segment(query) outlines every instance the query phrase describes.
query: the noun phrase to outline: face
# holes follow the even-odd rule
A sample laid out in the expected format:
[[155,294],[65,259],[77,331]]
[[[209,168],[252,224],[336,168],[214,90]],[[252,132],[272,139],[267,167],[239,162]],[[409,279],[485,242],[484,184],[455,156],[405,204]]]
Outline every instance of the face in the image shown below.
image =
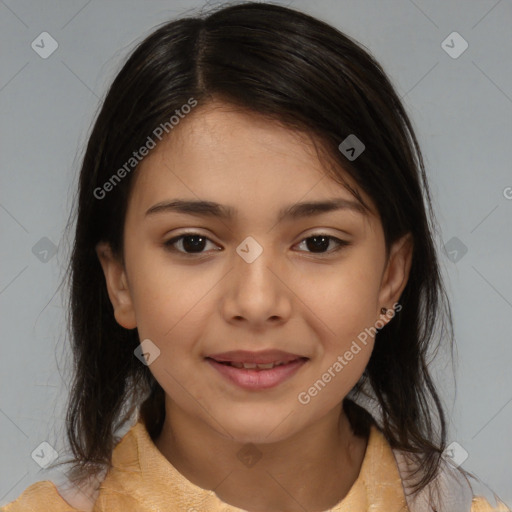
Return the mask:
[[[372,353],[374,329],[391,320],[391,316],[381,314],[381,307],[393,308],[405,286],[410,265],[411,249],[405,238],[395,244],[386,260],[383,230],[371,199],[359,191],[373,213],[365,215],[355,206],[307,215],[278,215],[298,203],[343,200],[357,205],[357,200],[345,188],[328,177],[309,139],[277,124],[221,104],[211,104],[189,115],[140,163],[130,196],[124,230],[125,267],[113,258],[106,244],[97,247],[117,321],[127,329],[137,328],[141,341],[148,339],[161,352],[148,367],[167,394],[167,401],[194,421],[203,422],[223,436],[245,443],[280,441],[315,423],[336,407],[358,381]],[[228,365],[214,362],[206,357],[236,350],[252,351],[279,350],[301,358],[290,371],[266,371],[279,377],[263,377],[255,374],[266,370],[238,370],[230,366],[228,372],[246,375],[235,382],[221,370]],[[193,214],[162,206],[178,199],[182,201],[210,201],[230,209],[233,216],[224,217],[197,211]],[[356,187],[346,174],[344,180]]]

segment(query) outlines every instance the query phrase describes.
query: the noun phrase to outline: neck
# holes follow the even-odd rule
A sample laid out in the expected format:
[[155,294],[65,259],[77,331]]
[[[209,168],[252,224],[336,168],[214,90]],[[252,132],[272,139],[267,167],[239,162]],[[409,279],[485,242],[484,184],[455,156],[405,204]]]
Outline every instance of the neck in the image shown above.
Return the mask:
[[227,438],[203,422],[198,422],[166,397],[166,416],[162,431],[155,441],[156,446],[177,470],[190,481],[201,488],[213,490],[222,501],[245,510],[256,510],[260,512],[318,510],[331,508],[344,498],[357,478],[366,450],[367,439],[355,436],[341,404],[316,422],[286,439],[272,443],[243,443]]

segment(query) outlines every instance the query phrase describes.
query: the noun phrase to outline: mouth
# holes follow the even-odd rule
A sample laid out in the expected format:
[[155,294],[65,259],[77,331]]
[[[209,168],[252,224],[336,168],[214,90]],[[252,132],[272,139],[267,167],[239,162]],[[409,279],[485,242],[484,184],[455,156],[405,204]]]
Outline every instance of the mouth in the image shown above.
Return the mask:
[[[239,350],[229,351],[221,353],[207,355],[207,359],[212,359],[221,363],[226,363],[248,365],[254,364],[259,365],[263,365],[272,364],[274,365],[283,364],[305,357],[301,355],[274,349],[255,352],[253,351]],[[255,367],[247,367],[251,369]]]
[[303,358],[299,357],[290,361],[278,361],[267,363],[256,363],[246,362],[224,361],[219,361],[215,359],[207,357],[206,359],[210,359],[210,360],[215,362],[221,364],[234,367],[240,369],[264,370],[268,370],[280,366],[287,365],[294,362],[301,360],[299,359],[308,360],[304,356]]
[[247,390],[259,390],[271,388],[276,386],[295,375],[297,371],[309,361],[307,357],[286,353],[273,354],[232,352],[219,355],[209,356],[205,359],[219,374],[231,382]]

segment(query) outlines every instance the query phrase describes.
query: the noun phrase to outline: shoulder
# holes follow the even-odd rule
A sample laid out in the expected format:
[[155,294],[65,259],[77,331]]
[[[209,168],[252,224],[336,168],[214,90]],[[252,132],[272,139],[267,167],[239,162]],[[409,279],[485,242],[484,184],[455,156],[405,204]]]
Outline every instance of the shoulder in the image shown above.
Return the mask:
[[474,478],[476,487],[483,490],[482,484],[470,474],[451,464],[443,458],[440,463],[438,474],[432,482],[419,493],[413,494],[406,482],[407,477],[417,468],[408,455],[400,450],[393,449],[394,454],[407,498],[409,508],[411,512],[426,512],[436,508],[436,506],[442,510],[449,510],[453,512],[512,512],[503,502],[497,500],[498,504],[494,507],[487,500],[483,492],[475,492],[474,485],[470,481],[468,477]]
[[502,502],[499,502],[494,508],[484,497],[478,496],[473,499],[471,508],[471,512],[511,512],[509,508]]
[[0,512],[16,512],[20,511],[40,512],[46,512],[51,505],[52,512],[92,512],[95,503],[99,495],[100,484],[106,474],[103,472],[88,478],[77,485],[72,484],[69,480],[65,479],[57,480],[57,483],[50,480],[40,481],[33,484],[26,488],[18,498],[11,502],[0,507]]
[[[108,500],[105,496],[109,494],[109,489],[103,489],[103,484],[106,480],[111,483],[115,480],[107,468],[97,473],[92,474],[75,485],[68,478],[56,477],[56,481],[46,480],[37,482],[26,488],[20,496],[13,501],[4,505],[0,504],[0,512],[46,512],[50,510],[54,512],[92,512],[97,502]],[[122,437],[114,450],[114,459],[122,469],[130,469],[130,464],[137,455],[136,430],[133,425]],[[122,483],[115,488],[122,488]]]
[[47,480],[34,483],[24,490],[22,494],[16,499],[0,508],[0,512],[45,512],[52,509],[52,512],[81,512],[80,509],[70,508],[70,506],[60,495],[55,484],[51,481]]

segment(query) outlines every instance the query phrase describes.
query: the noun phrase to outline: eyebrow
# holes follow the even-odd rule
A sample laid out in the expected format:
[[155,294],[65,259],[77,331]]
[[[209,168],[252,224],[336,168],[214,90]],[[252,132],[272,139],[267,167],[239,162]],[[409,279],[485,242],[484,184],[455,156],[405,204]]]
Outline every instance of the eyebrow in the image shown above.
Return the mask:
[[[156,214],[172,212],[202,217],[210,217],[230,220],[236,217],[237,211],[235,208],[210,201],[174,199],[174,200],[165,201],[155,204],[146,211],[145,217]],[[329,212],[343,210],[349,210],[360,214],[364,216],[368,216],[368,211],[363,205],[357,202],[340,198],[336,198],[329,200],[297,203],[283,208],[278,212],[277,218],[278,222],[285,220],[294,220],[317,215]]]

